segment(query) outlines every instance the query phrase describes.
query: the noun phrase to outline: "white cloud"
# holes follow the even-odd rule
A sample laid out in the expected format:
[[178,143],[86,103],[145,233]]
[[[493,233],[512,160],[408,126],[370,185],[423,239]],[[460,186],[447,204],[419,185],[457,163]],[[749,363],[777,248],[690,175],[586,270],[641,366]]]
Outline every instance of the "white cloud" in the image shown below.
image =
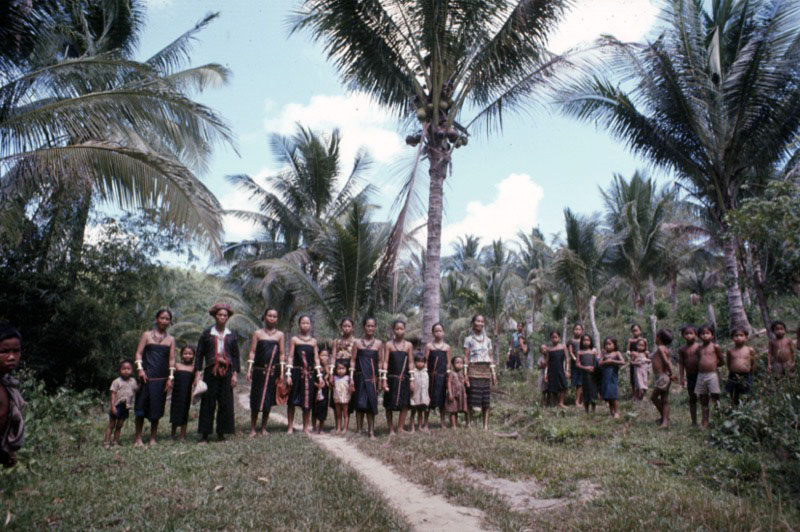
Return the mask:
[[[224,235],[224,240],[229,242],[249,239],[255,236],[258,228],[249,221],[230,215],[225,215],[223,219]],[[229,185],[227,191],[222,195],[217,196],[223,208],[227,210],[257,210],[250,197],[249,193]],[[256,182],[265,187],[267,186],[265,180],[266,177],[273,174],[275,170],[268,167],[263,167],[251,176]]]
[[492,240],[501,238],[506,239],[512,238],[520,230],[526,231],[535,226],[538,220],[537,215],[538,207],[544,195],[543,188],[539,185],[527,174],[511,174],[496,185],[497,195],[487,203],[476,201],[469,202],[466,207],[466,214],[462,220],[444,226],[442,232],[442,244],[447,254],[447,247],[452,245],[458,238],[467,234],[479,236],[484,244],[488,244]]
[[268,106],[265,126],[266,132],[287,135],[295,134],[297,122],[316,131],[326,133],[335,128],[339,129],[342,136],[341,148],[341,165],[344,172],[348,171],[359,148],[366,147],[374,160],[379,163],[391,162],[404,148],[404,141],[397,132],[398,124],[394,117],[363,93],[352,93],[347,95],[313,95],[307,104],[290,103],[281,108],[276,115],[270,115]]
[[624,41],[639,41],[649,32],[656,22],[660,11],[658,6],[651,0],[578,0],[573,8],[566,16],[549,42],[550,49],[558,54],[581,43],[588,43],[596,39],[602,34],[611,34]]

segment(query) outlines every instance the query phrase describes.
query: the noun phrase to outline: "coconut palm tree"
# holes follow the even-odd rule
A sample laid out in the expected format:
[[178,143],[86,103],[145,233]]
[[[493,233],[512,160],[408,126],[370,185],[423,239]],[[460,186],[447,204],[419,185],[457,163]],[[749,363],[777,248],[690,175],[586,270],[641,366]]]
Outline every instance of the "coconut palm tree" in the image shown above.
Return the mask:
[[[753,175],[753,168],[768,167],[789,157],[791,145],[800,131],[800,3],[786,0],[729,0],[712,2],[710,12],[705,12],[706,3],[690,0],[669,0],[663,12],[664,31],[656,41],[643,44],[627,44],[610,37],[603,39],[612,56],[596,66],[598,70],[566,90],[560,98],[566,112],[582,120],[598,123],[655,165],[673,171],[682,187],[705,206],[718,225],[724,245],[726,287],[732,325],[749,328],[738,280],[737,244],[729,231],[726,215],[737,207],[741,193]],[[606,76],[609,64],[624,83],[614,84]]]
[[658,190],[654,182],[637,171],[628,182],[617,173],[607,191],[601,189],[606,208],[606,223],[611,232],[617,234],[618,240],[611,250],[612,258],[609,265],[613,272],[626,278],[630,284],[634,307],[640,309],[645,301],[642,295],[643,283],[649,279],[652,286],[654,277],[664,272],[665,245],[669,239],[664,225],[670,220],[673,209],[674,192],[667,189]]
[[466,273],[473,267],[478,260],[481,249],[480,246],[480,237],[468,234],[457,238],[454,248],[454,254],[443,259],[443,271],[450,272]]
[[[333,62],[350,88],[365,91],[400,117],[419,120],[420,129],[406,139],[409,144],[416,145],[428,163],[429,183],[425,285],[423,300],[423,334],[427,341],[431,325],[439,319],[441,230],[443,207],[443,184],[451,165],[454,149],[466,145],[472,126],[484,125],[488,131],[502,126],[503,111],[517,108],[532,101],[536,90],[545,84],[566,61],[547,52],[543,44],[566,10],[568,0],[510,0],[430,1],[372,0],[361,2],[346,0],[304,0],[294,16],[294,31],[308,30],[314,39],[323,42],[329,59]],[[465,122],[461,116],[464,109],[477,110],[475,117]]]

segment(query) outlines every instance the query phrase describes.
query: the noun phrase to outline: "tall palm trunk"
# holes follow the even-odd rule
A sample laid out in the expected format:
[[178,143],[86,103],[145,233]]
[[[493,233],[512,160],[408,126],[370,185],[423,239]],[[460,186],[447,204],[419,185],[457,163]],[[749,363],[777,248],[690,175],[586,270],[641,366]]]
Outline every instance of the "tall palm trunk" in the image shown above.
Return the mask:
[[724,256],[724,261],[726,277],[725,282],[727,290],[727,296],[732,327],[740,327],[749,332],[752,330],[744,308],[743,302],[738,280],[738,264],[736,250],[736,245],[733,238],[728,234],[723,234],[724,244],[723,248]]
[[430,180],[427,231],[427,241],[424,277],[422,341],[427,342],[431,340],[431,327],[439,320],[440,308],[440,271],[441,233],[443,210],[443,186],[450,158],[449,153],[434,145],[435,141],[431,133],[431,146],[428,150],[428,156],[430,164],[429,173]]
[[753,254],[752,261],[753,287],[756,295],[757,302],[762,319],[764,323],[765,329],[770,340],[774,339],[770,327],[770,312],[764,288],[764,280],[761,265],[757,251]]

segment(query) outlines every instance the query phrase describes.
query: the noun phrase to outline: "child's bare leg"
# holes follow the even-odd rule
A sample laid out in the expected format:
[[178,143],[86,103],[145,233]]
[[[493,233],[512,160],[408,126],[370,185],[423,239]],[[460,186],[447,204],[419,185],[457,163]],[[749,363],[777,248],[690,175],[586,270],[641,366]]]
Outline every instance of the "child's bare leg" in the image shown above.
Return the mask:
[[263,435],[267,434],[266,433],[266,429],[269,416],[270,409],[265,409],[263,413],[262,414],[262,419],[260,429],[260,433]]
[[338,435],[341,431],[343,418],[341,405],[335,402],[334,407],[335,432]]
[[445,428],[445,410],[442,406],[442,408],[439,408],[440,418],[440,428]]
[[375,438],[374,430],[375,422],[375,417],[372,413],[367,413],[367,420],[369,436],[370,440]]
[[612,401],[613,409],[613,414],[614,418],[619,418],[619,412],[618,410],[619,406],[618,400],[614,400]]
[[408,412],[408,408],[402,408],[399,414],[398,419],[398,423],[397,432],[401,433],[406,432],[405,425],[405,420]]
[[180,433],[180,441],[185,441],[186,434],[187,430],[188,424],[185,424],[181,426]]
[[104,445],[107,449],[110,443],[112,432],[114,431],[116,424],[116,419],[110,419],[104,436]]
[[558,406],[562,408],[566,407],[565,406],[564,402],[565,396],[565,391],[561,390],[558,394]]
[[488,430],[488,426],[490,411],[490,407],[484,407],[486,408],[482,408],[483,422],[483,430]]
[[346,428],[349,424],[349,412],[346,405],[344,405],[343,408],[342,419],[343,417],[343,423],[341,431],[342,433],[346,433],[347,432],[347,428]]
[[360,433],[363,431],[364,412],[357,411],[356,414],[357,432]]
[[456,429],[458,425],[457,418],[457,414],[455,413],[451,413],[450,416],[450,422],[451,428],[455,430]]
[[669,417],[670,412],[669,405],[669,392],[662,392],[661,405],[662,421],[661,428],[668,428],[670,420]]
[[395,428],[393,422],[393,412],[390,410],[386,410],[386,416],[387,424],[389,428],[389,434],[391,435],[395,434]]
[[471,407],[467,406],[466,416],[465,417],[466,419],[465,424],[466,428],[470,428],[472,422],[473,412]]
[[159,420],[154,420],[156,421],[151,421],[151,429],[150,434],[149,445],[155,445],[156,443],[156,436],[158,428],[159,422]]
[[287,410],[288,426],[287,433],[292,434],[294,431],[294,423],[295,407],[292,405],[288,405]]
[[430,409],[426,409],[422,414],[423,418],[423,425],[427,430],[428,424]]
[[125,420],[118,420],[116,424],[114,433],[113,442],[113,446],[117,446],[119,442],[119,440],[123,426],[124,426]]
[[697,396],[693,393],[689,393],[689,405],[691,421],[692,426],[697,426]]
[[[413,407],[410,413],[410,432],[413,433],[415,432],[415,416],[417,412]],[[421,412],[420,415],[421,417]]]
[[256,435],[256,427],[258,419],[259,413],[257,410],[255,411],[251,411],[251,426],[250,437],[255,437]]
[[660,418],[657,423],[662,425],[664,418],[663,419],[662,403],[661,394],[658,389],[654,389],[650,397],[651,401],[655,406],[660,416]]
[[704,394],[699,396],[701,405],[702,415],[702,428],[708,428],[709,424],[709,395]]
[[311,413],[311,409],[303,409],[303,415],[302,413],[303,419],[303,432],[307,434],[310,432]]
[[581,406],[583,403],[582,390],[582,386],[577,386],[576,389],[576,406]]
[[135,430],[136,432],[135,437],[135,441],[134,446],[141,447],[144,445],[142,439],[142,435],[144,423],[144,417],[136,416],[135,421]]

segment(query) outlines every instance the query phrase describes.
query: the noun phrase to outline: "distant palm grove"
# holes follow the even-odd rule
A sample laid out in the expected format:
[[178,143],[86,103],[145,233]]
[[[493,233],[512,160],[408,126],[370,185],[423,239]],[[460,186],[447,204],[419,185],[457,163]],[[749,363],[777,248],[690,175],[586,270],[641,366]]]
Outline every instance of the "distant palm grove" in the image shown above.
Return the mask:
[[[268,304],[279,311],[281,329],[290,330],[301,313],[311,316],[316,338],[334,338],[341,317],[377,317],[380,337],[397,316],[408,320],[408,337],[428,341],[433,323],[444,322],[449,342],[460,345],[474,313],[485,315],[498,360],[507,348],[506,332],[522,321],[540,344],[549,330],[582,321],[590,331],[623,335],[631,323],[639,321],[650,336],[659,327],[712,321],[721,337],[733,326],[768,336],[772,319],[798,320],[800,279],[800,3],[787,0],[662,0],[659,30],[648,42],[624,43],[611,36],[559,56],[548,51],[547,43],[571,7],[567,0],[369,1],[304,0],[288,16],[293,38],[317,41],[347,89],[366,93],[396,116],[414,162],[389,217],[374,204],[377,163],[362,149],[352,165],[343,161],[340,130],[316,131],[298,123],[295,134],[268,138],[271,155],[264,163],[280,169],[264,180],[243,174],[227,176],[228,185],[247,195],[248,202],[227,211],[205,184],[210,157],[218,147],[236,148],[233,124],[195,99],[198,93],[223,87],[231,73],[221,64],[193,64],[192,44],[218,15],[209,14],[148,59],[135,53],[145,23],[142,0],[4,1],[0,15],[0,315],[24,331],[26,366],[49,386],[107,387],[121,357],[133,355],[139,335],[159,307],[174,311],[173,333],[180,344],[193,343],[209,321],[207,307],[222,300],[236,308],[229,325],[245,344]],[[501,135],[504,115],[520,111],[535,104],[605,131],[648,163],[632,175],[597,175],[604,210],[585,214],[575,202],[563,210],[563,230],[552,236],[532,226],[490,242],[465,233],[451,248],[441,246],[447,180],[459,187],[459,154],[481,140],[478,132]],[[224,241],[224,216],[251,222],[255,230],[246,241]],[[671,176],[656,183],[648,169]],[[213,275],[199,272],[210,261]]]

